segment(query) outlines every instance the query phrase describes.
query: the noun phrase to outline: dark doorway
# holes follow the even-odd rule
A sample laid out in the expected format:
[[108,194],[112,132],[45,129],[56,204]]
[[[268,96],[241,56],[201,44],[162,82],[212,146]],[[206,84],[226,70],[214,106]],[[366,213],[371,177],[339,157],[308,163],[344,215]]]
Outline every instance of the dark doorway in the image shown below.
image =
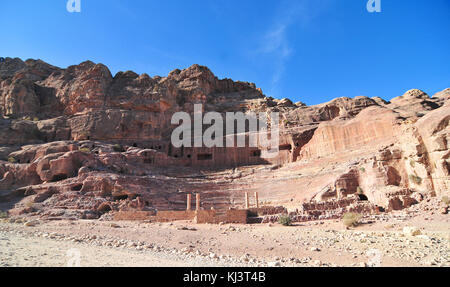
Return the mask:
[[201,161],[208,160],[212,160],[213,156],[212,158],[212,154],[198,154],[197,157],[198,160]]
[[366,195],[362,194],[358,194],[359,199],[362,201],[368,201],[368,199]]
[[58,182],[64,180],[68,178],[66,174],[56,174],[58,175],[54,175],[51,181],[52,182]]

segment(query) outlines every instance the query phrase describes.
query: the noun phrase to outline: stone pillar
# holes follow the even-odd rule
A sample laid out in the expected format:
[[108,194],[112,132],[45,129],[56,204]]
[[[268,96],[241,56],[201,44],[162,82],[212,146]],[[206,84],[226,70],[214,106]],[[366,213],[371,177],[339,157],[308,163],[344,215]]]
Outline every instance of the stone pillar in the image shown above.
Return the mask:
[[254,195],[255,196],[256,208],[259,209],[259,203],[258,192],[255,192]]
[[191,209],[191,194],[187,194],[187,211],[190,211]]
[[201,207],[200,202],[200,195],[198,192],[196,195],[196,210],[199,211],[200,209],[200,205]]
[[249,197],[248,192],[245,192],[245,209],[249,209]]

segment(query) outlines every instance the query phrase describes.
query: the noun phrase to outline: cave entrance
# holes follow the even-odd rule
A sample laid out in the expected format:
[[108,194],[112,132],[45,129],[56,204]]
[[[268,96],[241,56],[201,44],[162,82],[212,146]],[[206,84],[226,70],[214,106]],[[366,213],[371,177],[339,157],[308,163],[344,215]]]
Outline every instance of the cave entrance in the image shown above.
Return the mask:
[[256,151],[252,151],[251,154],[253,157],[261,157],[261,150],[254,150]]
[[212,160],[213,156],[212,154],[199,154],[198,153],[197,158],[199,161]]
[[128,195],[124,194],[126,195],[119,195],[113,196],[113,198],[115,201],[124,200],[128,199]]
[[368,199],[366,195],[362,194],[358,194],[359,200],[364,201],[368,201]]
[[66,179],[69,177],[65,174],[58,174],[54,175],[51,181],[52,182],[58,182]]
[[82,189],[83,185],[82,184],[78,184],[72,187],[72,191],[80,191]]
[[289,150],[289,152],[292,148],[293,147],[289,144],[284,144],[286,145],[280,145],[279,148],[280,151],[287,150]]
[[107,213],[111,211],[112,209],[110,205],[108,204],[102,204],[98,209],[99,212],[105,214],[103,213]]

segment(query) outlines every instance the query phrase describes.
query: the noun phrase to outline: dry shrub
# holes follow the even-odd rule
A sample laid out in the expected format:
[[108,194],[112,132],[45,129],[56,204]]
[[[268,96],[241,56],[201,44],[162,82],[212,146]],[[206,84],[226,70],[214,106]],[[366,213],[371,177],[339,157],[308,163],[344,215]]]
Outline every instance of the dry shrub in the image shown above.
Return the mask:
[[3,211],[0,211],[0,219],[4,219],[8,218],[8,213]]
[[114,152],[124,152],[125,150],[122,145],[118,144],[115,144],[113,147]]
[[421,185],[422,181],[422,178],[416,175],[410,175],[409,178],[411,181],[418,185]]
[[447,196],[443,196],[441,200],[444,204],[449,205],[450,205],[450,198]]
[[362,215],[355,213],[345,213],[343,216],[342,220],[343,224],[347,227],[356,226],[358,225],[360,220],[362,219]]
[[290,226],[292,225],[292,221],[289,215],[281,215],[278,220],[279,223],[284,226]]

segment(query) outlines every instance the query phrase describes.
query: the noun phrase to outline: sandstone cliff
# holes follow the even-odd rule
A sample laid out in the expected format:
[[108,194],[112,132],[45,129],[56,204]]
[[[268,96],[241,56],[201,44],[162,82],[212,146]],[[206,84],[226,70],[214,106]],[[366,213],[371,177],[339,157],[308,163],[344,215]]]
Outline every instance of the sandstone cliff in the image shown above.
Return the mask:
[[[139,75],[131,71],[120,72],[113,76],[105,65],[88,62],[62,69],[40,61],[7,58],[0,66],[0,207],[17,214],[28,214],[51,218],[98,218],[105,212],[128,209],[167,210],[184,208],[187,192],[203,193],[203,208],[226,208],[243,204],[242,192],[258,191],[263,202],[269,205],[283,205],[292,210],[301,209],[310,214],[320,206],[304,204],[312,201],[325,202],[344,202],[346,197],[358,194],[373,206],[387,210],[404,208],[428,196],[442,196],[450,191],[450,127],[450,90],[446,89],[432,97],[419,90],[411,90],[389,102],[377,97],[340,98],[320,105],[312,106],[266,97],[254,84],[217,78],[207,67],[195,65],[183,70],[174,70],[166,77]],[[241,148],[195,148],[175,149],[169,141],[174,127],[170,122],[174,112],[181,111],[193,112],[193,103],[202,103],[205,111],[230,112],[280,112],[280,155],[273,159],[261,159],[259,149]]]

